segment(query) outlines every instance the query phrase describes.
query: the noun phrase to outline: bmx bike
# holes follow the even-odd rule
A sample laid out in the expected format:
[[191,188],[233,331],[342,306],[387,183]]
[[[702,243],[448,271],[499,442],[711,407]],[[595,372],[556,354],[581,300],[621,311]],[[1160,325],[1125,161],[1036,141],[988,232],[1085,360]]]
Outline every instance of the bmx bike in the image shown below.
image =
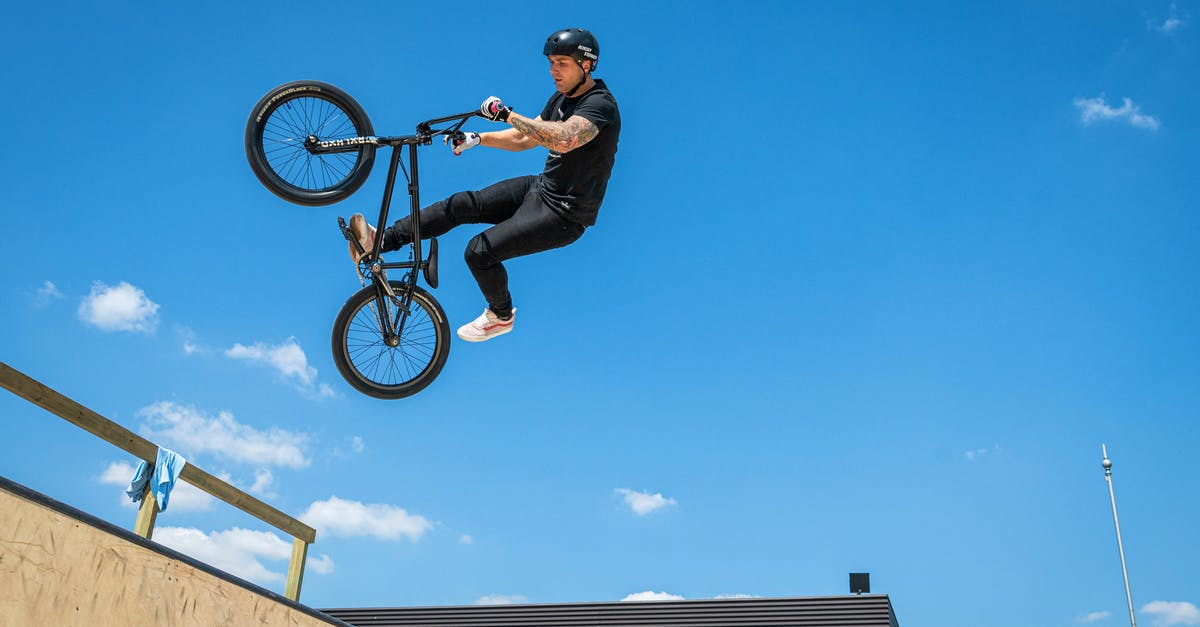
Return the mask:
[[[418,147],[432,144],[434,137],[463,139],[462,127],[478,110],[419,122],[413,135],[378,137],[362,107],[348,94],[335,86],[315,81],[295,81],[274,88],[255,105],[245,128],[245,150],[252,171],[266,188],[283,199],[300,205],[319,206],[335,203],[353,194],[370,175],[377,147],[390,147],[392,152],[372,249],[365,251],[348,228],[344,218],[337,217],[342,236],[359,252],[358,270],[363,287],[346,301],[335,319],[331,337],[333,359],[341,375],[355,389],[375,398],[396,399],[413,395],[428,386],[442,370],[450,349],[450,329],[443,309],[432,295],[417,284],[420,276],[434,290],[438,286],[436,238],[429,240],[428,256],[423,253],[419,216]],[[384,262],[380,250],[398,170],[402,170],[408,183],[412,231],[408,262]],[[408,146],[408,168],[401,162],[402,148]],[[399,271],[400,279],[387,279],[387,270]]]

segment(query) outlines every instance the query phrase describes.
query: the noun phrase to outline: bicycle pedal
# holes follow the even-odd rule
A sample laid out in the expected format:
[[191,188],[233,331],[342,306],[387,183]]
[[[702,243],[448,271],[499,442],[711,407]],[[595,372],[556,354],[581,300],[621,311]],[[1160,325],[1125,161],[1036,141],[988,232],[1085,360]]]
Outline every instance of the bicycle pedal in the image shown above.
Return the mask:
[[345,239],[349,241],[353,241],[353,236],[344,218],[340,216],[337,219],[339,227]]

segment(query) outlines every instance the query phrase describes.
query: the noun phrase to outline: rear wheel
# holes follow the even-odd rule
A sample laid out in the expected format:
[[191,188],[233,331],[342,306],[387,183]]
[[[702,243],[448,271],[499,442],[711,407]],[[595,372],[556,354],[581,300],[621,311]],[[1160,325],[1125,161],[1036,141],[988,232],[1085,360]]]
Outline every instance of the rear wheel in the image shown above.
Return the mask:
[[335,203],[354,193],[369,177],[375,154],[374,144],[360,144],[345,152],[313,154],[304,145],[310,136],[323,141],[373,136],[374,132],[366,113],[352,97],[335,86],[315,81],[298,81],[282,85],[270,91],[255,106],[245,128],[245,150],[250,167],[263,185],[280,197],[297,204],[317,206]]
[[422,288],[414,286],[408,313],[403,326],[392,339],[384,337],[381,315],[391,320],[393,328],[398,325],[403,313],[398,302],[406,287],[402,281],[389,281],[396,298],[384,297],[381,304],[375,285],[369,285],[352,296],[341,309],[334,324],[332,335],[332,348],[334,361],[340,373],[352,387],[367,395],[384,399],[397,399],[413,395],[428,386],[438,375],[446,362],[450,346],[450,329],[443,310],[434,298]]

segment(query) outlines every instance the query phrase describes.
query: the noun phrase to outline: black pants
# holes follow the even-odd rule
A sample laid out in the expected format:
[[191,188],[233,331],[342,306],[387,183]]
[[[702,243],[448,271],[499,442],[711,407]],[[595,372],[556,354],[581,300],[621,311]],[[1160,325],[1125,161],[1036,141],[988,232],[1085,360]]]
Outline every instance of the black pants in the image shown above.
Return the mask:
[[[539,193],[538,176],[525,176],[502,181],[478,191],[457,193],[420,211],[421,239],[439,236],[462,224],[486,223],[494,225],[471,239],[466,247],[465,259],[492,311],[503,317],[508,317],[513,307],[511,295],[508,290],[508,274],[501,262],[517,257],[565,246],[575,241],[583,234],[585,227],[560,216],[548,207]],[[411,241],[411,215],[396,222],[384,232],[383,250],[395,250]]]

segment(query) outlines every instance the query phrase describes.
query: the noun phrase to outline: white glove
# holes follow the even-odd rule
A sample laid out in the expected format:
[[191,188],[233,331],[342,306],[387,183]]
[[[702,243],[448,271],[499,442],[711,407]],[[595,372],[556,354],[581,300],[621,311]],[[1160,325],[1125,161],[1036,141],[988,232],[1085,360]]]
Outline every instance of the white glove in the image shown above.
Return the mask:
[[491,96],[484,101],[480,107],[480,112],[482,116],[492,121],[507,121],[511,109],[504,104],[499,97]]
[[481,140],[480,135],[474,132],[460,132],[452,135],[444,136],[444,143],[448,143],[451,145],[453,152],[456,156],[461,155],[464,151],[480,144]]

